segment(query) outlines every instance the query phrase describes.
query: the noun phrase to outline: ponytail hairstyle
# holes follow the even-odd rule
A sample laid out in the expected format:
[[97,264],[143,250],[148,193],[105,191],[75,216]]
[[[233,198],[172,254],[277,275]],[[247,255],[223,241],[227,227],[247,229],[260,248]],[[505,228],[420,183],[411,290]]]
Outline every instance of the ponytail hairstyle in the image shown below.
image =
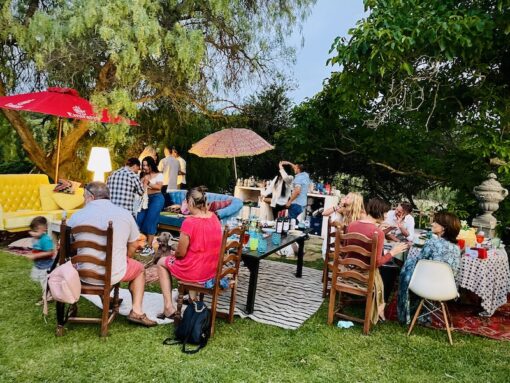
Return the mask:
[[207,196],[206,198],[207,187],[203,186],[199,186],[190,189],[187,191],[186,198],[189,207],[193,207],[205,211],[207,210]]

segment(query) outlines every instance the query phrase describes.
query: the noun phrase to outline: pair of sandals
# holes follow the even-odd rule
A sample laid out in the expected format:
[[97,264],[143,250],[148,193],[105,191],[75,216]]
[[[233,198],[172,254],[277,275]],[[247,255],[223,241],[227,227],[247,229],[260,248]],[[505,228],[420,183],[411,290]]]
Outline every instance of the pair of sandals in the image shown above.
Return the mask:
[[[174,320],[177,314],[177,312],[175,312],[167,316],[164,312],[162,312],[156,316],[156,318],[162,320],[169,319]],[[190,298],[188,297],[187,299],[183,299],[183,303],[187,305],[193,304],[194,301]]]

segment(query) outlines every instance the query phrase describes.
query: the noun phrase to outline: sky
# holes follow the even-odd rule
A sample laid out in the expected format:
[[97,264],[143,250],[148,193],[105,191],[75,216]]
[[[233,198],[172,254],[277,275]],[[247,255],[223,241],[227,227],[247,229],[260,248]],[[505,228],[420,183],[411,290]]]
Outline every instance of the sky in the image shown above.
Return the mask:
[[[327,59],[332,56],[329,51],[335,38],[339,36],[347,36],[348,30],[355,26],[356,22],[364,17],[363,0],[318,0],[312,11],[311,15],[306,19],[301,36],[297,30],[289,39],[289,45],[296,47],[296,63],[290,73],[299,88],[289,93],[289,97],[297,104],[308,98],[312,97],[322,89],[322,81],[330,75],[331,71],[338,70],[338,67],[325,66]],[[305,44],[301,47],[302,36]]]

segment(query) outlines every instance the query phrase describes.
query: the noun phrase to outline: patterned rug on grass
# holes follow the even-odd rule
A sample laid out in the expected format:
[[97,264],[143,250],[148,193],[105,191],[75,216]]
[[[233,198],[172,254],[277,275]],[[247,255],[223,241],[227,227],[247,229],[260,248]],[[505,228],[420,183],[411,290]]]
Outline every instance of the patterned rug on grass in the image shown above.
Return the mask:
[[[480,311],[480,307],[472,305],[462,304],[449,302],[448,306],[452,319],[454,331],[462,332],[487,337],[493,339],[510,341],[510,303],[503,305],[490,317],[482,317],[476,314]],[[397,320],[396,302],[397,302],[395,297],[386,309],[386,318],[390,320]],[[444,329],[444,322],[433,317],[432,323],[432,327],[437,328]]]
[[[247,267],[241,267],[239,277],[235,315],[245,318],[250,318],[257,322],[273,325],[287,329],[297,329],[311,316],[318,310],[322,303],[322,271],[304,267],[302,278],[295,278],[296,265],[265,260],[260,263],[259,275],[255,303],[254,312],[248,315],[244,312],[249,278],[249,273]],[[149,318],[154,319],[157,314],[162,312],[163,304],[162,295],[157,293],[145,293],[143,306],[145,312]],[[128,316],[131,306],[131,299],[127,290],[121,289],[120,295],[124,300],[120,308],[120,313]],[[226,293],[219,298],[218,311],[223,312],[228,312],[230,294]],[[99,298],[89,296],[85,297],[101,308]],[[210,298],[206,296],[205,300],[210,306]],[[176,292],[174,291],[173,295],[176,300]],[[168,320],[160,323],[171,323]]]

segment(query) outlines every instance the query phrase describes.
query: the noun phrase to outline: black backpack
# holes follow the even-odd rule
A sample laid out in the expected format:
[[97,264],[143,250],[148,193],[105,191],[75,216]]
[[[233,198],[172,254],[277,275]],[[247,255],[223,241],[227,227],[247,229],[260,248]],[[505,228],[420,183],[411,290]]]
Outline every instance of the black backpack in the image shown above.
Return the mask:
[[[211,314],[210,309],[206,306],[204,302],[199,301],[192,304],[188,305],[184,312],[182,319],[175,329],[174,338],[168,338],[163,341],[163,345],[171,345],[182,344],[182,352],[189,354],[193,354],[197,352],[206,345],[210,336],[211,326]],[[197,348],[193,350],[186,350],[186,346],[188,343],[197,345]]]

